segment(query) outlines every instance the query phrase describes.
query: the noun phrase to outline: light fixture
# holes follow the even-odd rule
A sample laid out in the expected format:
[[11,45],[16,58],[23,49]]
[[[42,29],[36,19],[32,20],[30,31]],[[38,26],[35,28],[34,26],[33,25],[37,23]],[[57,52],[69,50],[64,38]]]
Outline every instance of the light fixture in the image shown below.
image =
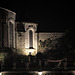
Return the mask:
[[42,72],[38,72],[38,75],[42,75]]
[[1,75],[1,71],[0,74]]

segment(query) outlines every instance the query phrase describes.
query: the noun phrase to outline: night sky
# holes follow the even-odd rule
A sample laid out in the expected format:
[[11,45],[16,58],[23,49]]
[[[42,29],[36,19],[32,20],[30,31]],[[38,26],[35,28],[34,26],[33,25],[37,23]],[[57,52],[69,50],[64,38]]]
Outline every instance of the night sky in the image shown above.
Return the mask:
[[16,21],[21,21],[38,23],[39,27],[38,25],[39,31],[47,31],[51,32],[50,31],[54,32],[55,31],[60,32],[64,31],[69,28],[72,27],[73,29],[75,24],[75,20],[74,17],[75,19],[75,14],[74,9],[75,11],[75,6],[74,2],[68,1],[66,1],[66,0],[62,2],[63,1],[59,2],[53,0],[51,1],[48,0],[48,2],[46,1],[41,0],[43,1],[37,1],[39,0],[32,1],[32,0],[30,1],[26,0],[28,1],[23,0],[25,1],[21,0],[0,0],[0,7],[3,7],[13,11],[16,13]]

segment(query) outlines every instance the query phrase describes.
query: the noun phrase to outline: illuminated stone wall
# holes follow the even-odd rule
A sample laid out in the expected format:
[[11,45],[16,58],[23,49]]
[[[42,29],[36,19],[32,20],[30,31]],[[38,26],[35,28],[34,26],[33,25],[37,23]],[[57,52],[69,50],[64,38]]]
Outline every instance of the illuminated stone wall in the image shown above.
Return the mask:
[[[17,32],[17,46],[18,52],[19,54],[23,54],[28,55],[26,51],[30,49],[29,48],[28,43],[29,43],[27,34],[29,33],[27,32]],[[40,39],[42,41],[43,41],[49,38],[51,38],[53,40],[57,38],[59,38],[63,36],[65,34],[63,33],[59,33],[53,32],[55,33],[35,33],[35,37],[34,41],[35,45],[34,47],[36,51],[36,54],[39,50],[38,49]]]
[[[32,55],[36,55],[39,50],[38,51],[39,43],[40,43],[40,40],[43,41],[49,38],[52,40],[56,39],[56,38],[59,38],[64,35],[64,33],[50,32],[50,33],[43,32],[42,34],[40,31],[39,33],[36,33],[37,30],[37,27],[38,25],[34,23],[26,23],[26,22],[22,22],[20,23],[20,22],[16,22],[16,26],[17,26],[17,24],[20,25],[18,26],[20,28],[16,30],[19,30],[19,31],[16,31],[16,47],[18,49],[18,52],[20,54],[28,55],[30,51]],[[29,42],[30,41],[29,38],[31,38],[31,36],[29,36],[29,31],[31,30],[33,32],[33,49],[30,49]],[[24,30],[20,30],[21,28],[19,26],[22,26],[23,28],[22,29],[24,29]]]
[[[43,41],[48,38],[51,38],[53,40],[62,36],[64,34],[62,33],[53,32],[49,33],[44,33],[46,32],[40,33],[41,32],[37,33],[37,28],[38,24],[34,23],[20,22],[16,22],[15,24],[15,21],[16,13],[13,12],[7,9],[1,8],[0,9],[0,47],[10,47],[17,48],[18,49],[17,53],[20,54],[28,55],[30,53],[34,55],[36,55],[38,51],[39,42],[40,40]],[[31,37],[29,33],[29,31],[32,31],[33,43],[32,41],[33,45],[32,46],[34,47],[30,48],[30,37]],[[20,30],[21,31],[18,31],[18,27]],[[15,30],[16,28],[16,32]]]
[[[36,34],[37,28],[37,24],[33,23],[27,23],[23,22],[19,23],[21,22],[16,22],[16,27],[19,27],[17,25],[21,26],[21,24],[24,28],[24,32],[23,30],[20,30],[20,26],[17,30],[19,31],[16,31],[16,47],[18,50],[19,55],[20,54],[23,54],[28,55],[31,51],[32,56],[33,55],[37,54],[37,46],[38,48],[37,44],[37,40],[38,42],[37,37],[37,32]],[[30,48],[29,43],[30,40],[28,39],[32,36],[29,36],[29,33],[30,29],[33,33],[33,46],[34,47]]]
[[13,12],[7,9],[3,8],[0,7],[0,47],[11,47],[11,44],[10,39],[11,41],[10,36],[10,22],[12,25],[12,47],[15,48],[15,19],[16,13]]
[[[33,55],[37,54],[37,33],[36,35],[37,28],[37,24],[35,23],[24,23],[25,25],[24,24],[25,28],[25,48],[26,54],[29,54],[30,51]],[[30,48],[29,43],[30,40],[28,39],[32,36],[29,36],[29,33],[30,29],[33,33],[33,49],[28,49]]]
[[[53,40],[58,39],[64,35],[64,33],[50,32],[52,33],[39,33],[39,39],[38,43],[39,41],[38,49],[38,53],[39,51],[43,53],[49,48],[50,49],[55,49],[56,47],[55,48],[56,43],[54,42],[57,42]],[[47,41],[49,39],[52,41],[51,44],[49,42],[50,46],[47,48],[47,46],[43,46],[41,45],[43,42],[44,45],[45,39]],[[45,45],[47,43],[46,41]],[[53,43],[53,47],[52,45]],[[42,43],[41,43],[41,42],[42,42]]]
[[17,39],[16,43],[18,51],[16,52],[19,54],[25,54],[25,32],[17,32],[17,36],[16,34],[17,38]]
[[57,38],[60,38],[64,33],[51,32],[49,33],[39,33],[39,42],[40,40],[43,41],[47,39],[50,38],[53,40]]

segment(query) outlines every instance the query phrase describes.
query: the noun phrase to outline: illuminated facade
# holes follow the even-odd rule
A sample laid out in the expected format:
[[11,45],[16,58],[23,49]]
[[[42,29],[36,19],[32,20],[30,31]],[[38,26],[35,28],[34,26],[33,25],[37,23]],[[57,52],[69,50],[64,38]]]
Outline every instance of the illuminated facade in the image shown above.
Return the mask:
[[0,47],[7,47],[14,48],[18,49],[17,53],[20,54],[27,55],[31,54],[32,55],[36,55],[39,50],[38,51],[39,42],[40,40],[44,41],[45,39],[50,38],[53,40],[62,36],[62,33],[56,33],[58,32],[53,33],[55,32],[51,33],[53,32],[49,33],[44,32],[40,33],[42,32],[37,32],[37,30],[38,24],[34,23],[30,23],[29,21],[29,23],[25,22],[15,22],[16,17],[16,13],[13,12],[7,9],[1,8],[0,9]]
[[[20,32],[17,31],[16,33],[16,40],[17,42],[16,42],[16,47],[17,49],[22,50],[21,52],[23,52],[24,54],[28,55],[28,54],[31,54],[34,55],[37,54],[37,47],[39,46],[37,44],[38,41],[37,41],[37,33],[36,32],[37,31],[37,24],[34,23],[25,23],[25,22],[21,22],[21,23],[20,22],[16,22],[16,25],[22,25],[24,27],[24,32],[23,31],[20,31]],[[15,26],[18,27],[18,26]],[[17,51],[20,52],[20,51]],[[17,29],[18,30],[18,29]]]
[[34,23],[18,22],[16,22],[16,48],[18,49],[18,53],[21,54],[30,55],[28,54],[35,55],[36,55],[39,50],[38,49],[40,41],[40,40],[43,41],[49,38],[51,38],[51,40],[53,40],[57,38],[60,38],[61,37],[63,33],[51,32],[52,33],[42,32],[37,32],[37,30],[38,24]]
[[0,47],[11,47],[15,48],[15,19],[16,13],[13,12],[7,9],[1,8],[0,9]]

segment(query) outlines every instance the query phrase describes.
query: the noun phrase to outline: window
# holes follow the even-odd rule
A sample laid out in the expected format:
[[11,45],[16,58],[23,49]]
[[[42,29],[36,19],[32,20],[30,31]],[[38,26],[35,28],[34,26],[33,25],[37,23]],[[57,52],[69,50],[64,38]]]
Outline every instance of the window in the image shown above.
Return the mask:
[[33,47],[33,31],[31,29],[29,32],[29,47]]
[[0,41],[1,43],[2,38],[2,34],[1,33],[2,33],[0,29]]
[[10,22],[9,21],[9,25],[10,29],[9,27],[10,31],[9,29],[10,37],[10,47],[13,47],[13,24]]

